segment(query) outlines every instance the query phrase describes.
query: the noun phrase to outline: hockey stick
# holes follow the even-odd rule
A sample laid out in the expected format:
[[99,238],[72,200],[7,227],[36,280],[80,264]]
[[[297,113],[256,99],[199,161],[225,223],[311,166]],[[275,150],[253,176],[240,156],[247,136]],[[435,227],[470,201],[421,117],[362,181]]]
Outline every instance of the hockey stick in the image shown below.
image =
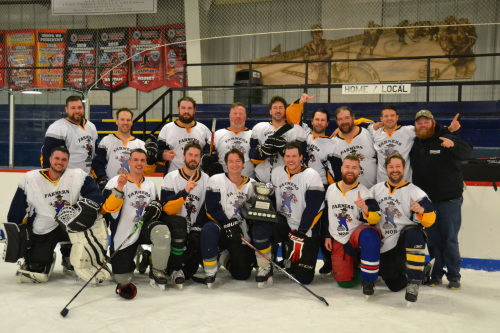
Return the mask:
[[94,277],[107,265],[116,254],[124,245],[139,228],[143,225],[144,221],[140,221],[137,225],[128,236],[120,245],[115,251],[99,268],[94,274],[84,285],[73,297],[60,312],[61,316],[66,317],[69,311],[68,307],[76,298],[87,286]]
[[322,297],[318,295],[313,292],[303,284],[276,263],[266,255],[256,248],[249,242],[243,237],[240,237],[242,241],[243,241],[250,247],[272,264],[273,266],[274,267],[285,274],[292,280],[298,284],[306,290],[320,301],[325,303],[327,307],[329,305],[325,298]]
[[216,125],[216,118],[213,118],[212,122],[211,135],[211,140],[209,152],[209,156],[210,154],[211,156],[214,149],[214,140]]

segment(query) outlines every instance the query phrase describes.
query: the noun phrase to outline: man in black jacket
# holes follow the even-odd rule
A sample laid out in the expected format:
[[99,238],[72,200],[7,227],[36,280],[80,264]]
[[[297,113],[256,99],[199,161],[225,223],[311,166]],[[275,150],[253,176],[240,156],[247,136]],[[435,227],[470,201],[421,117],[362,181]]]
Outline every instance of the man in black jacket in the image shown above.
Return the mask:
[[[434,205],[437,216],[435,224],[427,229],[429,251],[431,258],[435,258],[434,267],[429,285],[434,286],[441,284],[444,273],[449,281],[448,289],[460,289],[460,270],[461,260],[458,241],[458,235],[461,225],[461,208],[463,201],[463,180],[461,166],[461,161],[469,158],[472,151],[471,145],[448,133],[444,127],[436,123],[431,112],[427,110],[421,110],[416,114],[415,123],[416,137],[410,155],[410,159],[413,170],[413,183],[426,192]],[[447,272],[442,268],[447,266]]]

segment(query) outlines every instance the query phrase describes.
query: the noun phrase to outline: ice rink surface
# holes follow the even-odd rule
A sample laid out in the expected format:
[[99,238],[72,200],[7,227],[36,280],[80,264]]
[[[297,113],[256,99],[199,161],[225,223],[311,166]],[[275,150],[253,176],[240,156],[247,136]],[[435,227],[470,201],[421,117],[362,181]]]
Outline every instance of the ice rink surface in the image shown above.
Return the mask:
[[[187,280],[183,291],[171,285],[163,292],[150,287],[148,275],[136,274],[134,282],[138,288],[138,296],[132,300],[127,300],[115,295],[115,283],[111,282],[97,287],[86,287],[69,307],[69,313],[65,319],[59,313],[83,285],[63,273],[58,252],[57,262],[49,282],[45,284],[17,284],[15,280],[16,264],[0,262],[0,332],[6,333],[15,332],[137,332],[145,333],[156,332],[288,332],[314,333],[319,332],[426,332],[500,332],[500,272],[487,272],[466,269],[462,270],[462,289],[455,291],[446,289],[446,284],[433,288],[421,285],[418,301],[409,307],[404,299],[404,291],[390,292],[381,280],[377,283],[375,296],[367,301],[362,294],[360,286],[350,289],[341,289],[334,283],[333,278],[323,279],[318,274],[309,288],[330,303],[328,307],[280,272],[275,272],[273,286],[259,290],[254,280],[255,272],[248,281],[234,281],[223,267],[219,271],[214,288],[210,290],[204,285]],[[4,244],[0,244],[1,254]]]

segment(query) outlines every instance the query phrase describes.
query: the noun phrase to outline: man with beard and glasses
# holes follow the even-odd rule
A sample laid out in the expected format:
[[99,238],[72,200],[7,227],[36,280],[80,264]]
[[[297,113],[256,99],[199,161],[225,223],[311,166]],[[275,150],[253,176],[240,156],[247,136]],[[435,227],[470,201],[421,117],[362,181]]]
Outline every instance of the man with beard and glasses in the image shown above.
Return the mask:
[[[410,155],[410,159],[413,170],[413,182],[428,194],[434,205],[436,212],[436,223],[431,227],[427,229],[429,240],[429,251],[430,257],[435,259],[434,267],[429,285],[436,286],[442,283],[442,277],[445,273],[449,282],[448,289],[460,289],[460,271],[461,259],[459,250],[458,235],[461,225],[461,208],[463,201],[462,193],[464,189],[461,165],[461,161],[471,158],[472,146],[468,143],[446,132],[442,126],[436,123],[431,112],[427,110],[420,110],[415,117],[415,125],[416,135]],[[447,271],[443,270],[446,265]]]
[[386,157],[385,166],[389,180],[377,184],[371,189],[371,193],[377,202],[385,220],[379,223],[378,227],[383,235],[380,260],[380,275],[390,290],[395,292],[406,288],[405,299],[409,302],[416,302],[419,290],[419,286],[424,278],[425,256],[426,237],[423,228],[429,228],[434,224],[436,217],[433,206],[425,192],[404,178],[405,170],[405,160],[401,155],[396,154]]
[[[340,106],[335,113],[339,132],[332,139],[335,145],[335,150],[334,155],[342,160],[348,155],[354,155],[358,157],[360,161],[360,169],[359,182],[367,188],[371,188],[376,182],[377,163],[376,156],[376,151],[374,147],[373,137],[367,129],[354,124],[354,120],[355,116],[350,107],[346,106]],[[341,174],[337,166],[334,170],[334,174]]]
[[321,233],[325,236],[324,245],[332,254],[332,266],[333,276],[338,285],[343,288],[351,288],[358,284],[361,277],[363,294],[368,297],[374,294],[374,284],[378,277],[381,239],[381,234],[373,225],[377,224],[380,219],[380,209],[370,192],[366,187],[358,182],[358,177],[360,173],[360,159],[354,155],[347,155],[344,159],[341,169],[342,175],[342,180],[329,186],[326,195],[325,209],[326,219]]
[[190,278],[196,272],[201,261],[200,238],[200,232],[205,220],[205,196],[209,179],[208,175],[198,169],[201,160],[202,148],[197,142],[190,142],[185,145],[183,155],[184,167],[169,173],[164,177],[161,192],[161,199],[167,209],[163,208],[166,214],[162,214],[162,221],[165,221],[172,234],[171,252],[168,267],[168,272],[174,283],[181,289],[185,280]]
[[210,144],[211,136],[210,130],[203,124],[195,121],[196,103],[194,99],[190,97],[182,97],[178,102],[178,120],[167,124],[162,129],[158,137],[158,161],[165,162],[165,174],[183,167],[184,164],[182,154],[184,147],[188,142],[195,141],[200,145],[202,149]]

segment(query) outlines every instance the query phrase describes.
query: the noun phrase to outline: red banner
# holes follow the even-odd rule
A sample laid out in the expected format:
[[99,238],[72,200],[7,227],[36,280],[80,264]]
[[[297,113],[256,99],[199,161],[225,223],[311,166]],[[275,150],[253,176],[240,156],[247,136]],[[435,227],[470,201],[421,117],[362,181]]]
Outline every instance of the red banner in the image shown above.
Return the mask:
[[[128,76],[129,70],[127,58],[128,58],[128,42],[127,38],[128,34],[128,28],[116,28],[114,29],[103,29],[99,31],[98,48],[98,57],[97,61],[98,67],[98,76],[99,80],[98,85],[101,88],[109,88],[111,85],[111,78],[113,91],[128,86]],[[112,72],[108,73],[112,68]]]
[[[5,57],[5,43],[4,45],[5,37],[5,33],[2,31],[0,31],[0,67],[4,67],[6,66]],[[5,85],[5,71],[4,69],[0,69],[0,87],[6,86]]]
[[36,46],[37,52],[36,63],[36,67],[48,67],[48,69],[36,69],[35,74],[35,86],[43,88],[62,88],[63,84],[64,72],[63,68],[58,69],[54,69],[50,67],[64,67],[64,61],[66,42],[65,44],[66,33],[66,29],[58,29],[56,30],[36,30]]
[[131,57],[131,76],[129,86],[141,91],[148,92],[162,86],[165,75],[164,56],[163,56],[165,40],[163,36],[161,27],[155,27],[151,28],[129,28],[129,53]]
[[34,61],[36,52],[35,45],[35,30],[16,30],[6,32],[5,38],[6,54],[6,66],[16,68],[9,70],[8,77],[9,87],[15,90],[20,89],[24,89],[32,87],[34,83],[34,69],[23,69],[23,67],[35,67],[35,61]]
[[[184,66],[186,63],[185,24],[179,24],[177,25],[171,25],[165,26],[165,33],[167,45],[165,48],[165,57],[166,69],[165,86],[173,88],[180,88],[184,86]],[[187,86],[187,73],[185,85]]]
[[66,51],[66,63],[67,69],[65,75],[65,85],[67,85],[78,89],[89,88],[95,81],[96,48],[95,37],[95,31],[90,29],[84,30],[78,29],[80,30],[68,30],[67,34]]

